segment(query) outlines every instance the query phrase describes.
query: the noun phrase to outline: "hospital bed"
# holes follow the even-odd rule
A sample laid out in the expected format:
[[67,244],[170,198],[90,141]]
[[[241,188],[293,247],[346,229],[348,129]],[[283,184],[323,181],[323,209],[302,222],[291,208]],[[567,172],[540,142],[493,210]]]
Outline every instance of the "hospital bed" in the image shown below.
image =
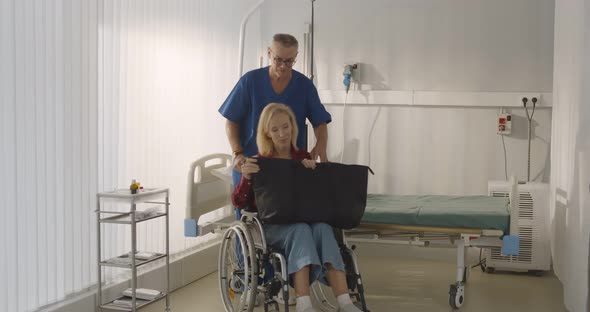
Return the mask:
[[[456,281],[449,287],[449,304],[456,309],[461,307],[465,300],[465,286],[467,281],[469,269],[467,258],[467,247],[488,248],[502,246],[502,239],[506,234],[518,235],[517,231],[516,220],[511,220],[510,215],[516,215],[518,205],[516,196],[509,195],[511,199],[486,196],[404,196],[369,194],[367,198],[367,206],[360,225],[352,230],[346,231],[346,238],[348,242],[359,242],[393,244],[401,244],[417,246],[428,246],[434,241],[448,241],[456,248],[457,260]],[[516,194],[517,184],[513,181],[512,194]]]

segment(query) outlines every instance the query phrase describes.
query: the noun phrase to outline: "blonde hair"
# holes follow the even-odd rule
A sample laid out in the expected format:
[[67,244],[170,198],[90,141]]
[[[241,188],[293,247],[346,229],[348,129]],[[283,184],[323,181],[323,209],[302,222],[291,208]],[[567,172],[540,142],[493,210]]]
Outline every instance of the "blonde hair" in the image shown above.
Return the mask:
[[273,42],[275,42],[279,44],[285,48],[296,47],[294,48],[298,49],[298,43],[297,39],[293,36],[289,34],[275,34],[273,37]]
[[269,135],[269,128],[270,120],[276,115],[282,113],[287,115],[291,123],[291,142],[294,149],[297,150],[296,144],[298,135],[298,128],[295,116],[291,108],[284,104],[278,103],[269,103],[263,110],[258,124],[256,141],[260,155],[267,156],[273,155],[274,149],[274,145]]

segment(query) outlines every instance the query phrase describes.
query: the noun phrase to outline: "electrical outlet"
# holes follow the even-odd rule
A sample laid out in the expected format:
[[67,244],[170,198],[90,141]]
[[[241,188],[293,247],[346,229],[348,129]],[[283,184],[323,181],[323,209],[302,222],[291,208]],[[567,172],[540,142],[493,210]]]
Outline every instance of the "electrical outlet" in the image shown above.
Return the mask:
[[350,74],[351,72],[350,81],[351,81],[355,83],[360,83],[361,81],[361,68],[359,64],[360,63],[353,63],[351,62],[346,64],[348,65],[346,66],[350,66]]
[[497,121],[497,126],[496,131],[497,129],[497,134],[502,135],[507,135],[511,134],[512,123],[512,119],[511,114],[509,114],[503,113],[498,116]]
[[358,63],[350,62],[348,62],[344,64],[344,69],[343,74],[349,74],[350,76],[350,81],[355,83],[359,83],[360,81],[360,67]]
[[342,75],[343,75],[343,81],[342,81],[345,89],[347,93],[348,93],[351,87],[351,83],[356,85],[352,88],[355,88],[360,91],[360,68],[358,63],[354,63],[350,62],[345,64],[344,63]]
[[357,83],[357,84],[360,83],[360,77],[361,79],[360,72],[360,67],[358,63],[353,63],[352,66],[352,72],[351,81]]

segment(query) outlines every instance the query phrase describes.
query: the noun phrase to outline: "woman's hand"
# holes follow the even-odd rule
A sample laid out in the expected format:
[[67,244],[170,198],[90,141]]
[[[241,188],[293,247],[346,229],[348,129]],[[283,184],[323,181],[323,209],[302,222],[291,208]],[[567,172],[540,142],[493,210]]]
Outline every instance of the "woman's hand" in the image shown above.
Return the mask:
[[242,174],[245,178],[249,180],[252,178],[252,174],[260,171],[260,167],[256,164],[258,159],[254,158],[245,158],[243,163],[241,165],[241,170]]
[[246,159],[247,158],[243,155],[245,154],[238,154],[233,160],[233,167],[236,171],[241,172],[242,172],[241,166],[243,165]]
[[309,159],[305,159],[301,161],[303,162],[302,163],[305,168],[315,169],[316,167],[316,161],[314,160]]

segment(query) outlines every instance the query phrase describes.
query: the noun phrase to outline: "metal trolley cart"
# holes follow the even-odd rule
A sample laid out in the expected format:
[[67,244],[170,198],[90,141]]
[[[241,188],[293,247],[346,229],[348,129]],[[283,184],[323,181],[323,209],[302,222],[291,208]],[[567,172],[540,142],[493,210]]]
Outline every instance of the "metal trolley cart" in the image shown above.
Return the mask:
[[[166,312],[170,311],[169,299],[170,287],[169,254],[169,191],[167,188],[147,189],[132,195],[129,189],[122,189],[97,194],[97,246],[98,268],[97,312],[105,310],[134,311],[144,306],[160,300],[166,297]],[[166,258],[166,290],[154,296],[148,300],[137,298],[137,269],[141,266],[163,258]],[[131,252],[106,260],[101,260],[101,224],[126,224],[131,226]],[[146,252],[142,257],[130,255],[138,255],[137,244],[137,224],[143,222],[161,217],[165,217],[166,228],[165,253]],[[107,303],[102,303],[102,287],[101,275],[103,267],[114,267],[130,269],[132,274],[130,296],[122,296]],[[138,204],[155,204],[164,205],[165,210],[142,216],[142,212],[136,209]],[[130,211],[113,211],[101,210],[101,205],[106,202],[130,205]],[[125,299],[130,304],[126,306],[117,304]]]

